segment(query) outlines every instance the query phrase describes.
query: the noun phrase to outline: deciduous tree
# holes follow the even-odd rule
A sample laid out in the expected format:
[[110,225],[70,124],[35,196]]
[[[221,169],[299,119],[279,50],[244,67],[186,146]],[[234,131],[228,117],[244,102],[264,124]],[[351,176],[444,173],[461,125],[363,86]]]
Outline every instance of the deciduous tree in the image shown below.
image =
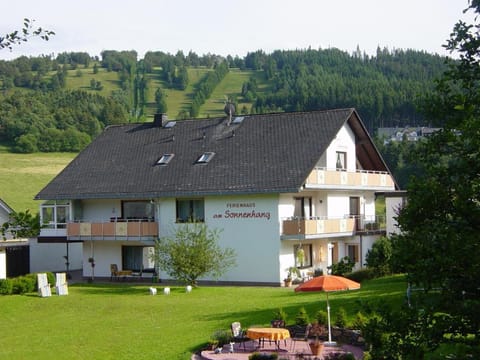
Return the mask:
[[219,231],[208,229],[205,224],[196,223],[192,224],[179,224],[174,235],[170,237],[162,237],[156,241],[155,252],[155,260],[161,270],[165,271],[171,277],[185,284],[196,285],[199,277],[210,276],[215,279],[219,278],[222,274],[236,263],[236,256],[234,250],[230,248],[223,249],[218,245]]

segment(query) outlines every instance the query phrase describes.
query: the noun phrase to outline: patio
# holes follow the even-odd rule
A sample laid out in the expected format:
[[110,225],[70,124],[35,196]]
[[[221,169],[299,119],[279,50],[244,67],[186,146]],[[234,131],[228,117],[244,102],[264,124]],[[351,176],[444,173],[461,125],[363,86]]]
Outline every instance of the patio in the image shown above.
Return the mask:
[[[319,357],[312,355],[309,345],[306,341],[297,341],[293,349],[293,341],[290,339],[286,339],[286,345],[282,339],[280,343],[280,351],[278,351],[278,359],[309,359],[313,360],[317,359],[321,360],[327,355],[331,353],[352,353],[356,359],[363,359],[363,351],[361,348],[350,345],[339,345],[335,347],[329,346],[324,346],[322,353]],[[229,346],[224,347],[222,353],[216,354],[211,350],[205,350],[201,352],[201,355],[194,355],[191,360],[247,360],[250,355],[255,352],[266,353],[272,353],[277,352],[276,345],[274,342],[270,343],[267,340],[262,348],[258,348],[258,341],[247,341],[245,344],[245,351],[243,347],[243,343],[235,343],[234,348],[234,353],[229,353]]]

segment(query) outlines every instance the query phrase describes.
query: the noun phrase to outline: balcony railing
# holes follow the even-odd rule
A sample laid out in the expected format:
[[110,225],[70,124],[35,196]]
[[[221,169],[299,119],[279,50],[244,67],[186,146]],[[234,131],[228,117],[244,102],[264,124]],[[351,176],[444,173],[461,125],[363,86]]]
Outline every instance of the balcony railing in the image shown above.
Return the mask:
[[128,239],[143,240],[151,240],[158,236],[158,223],[142,219],[130,219],[126,220],[120,219],[112,219],[108,222],[86,222],[82,221],[67,223],[67,237],[71,240],[124,240]]
[[329,169],[321,167],[316,167],[311,173],[307,179],[305,185],[313,187],[323,187],[321,186],[330,187],[334,186],[351,187],[360,187],[378,189],[387,189],[394,190],[394,180],[388,172],[370,171],[360,170],[355,172],[343,170]]
[[291,218],[283,220],[283,229],[282,234],[287,236],[302,235],[319,235],[341,236],[345,234],[350,234],[370,232],[384,231],[386,227],[385,222],[385,216],[379,216],[365,217],[363,216],[348,216],[341,218],[324,218],[320,217],[304,218]]

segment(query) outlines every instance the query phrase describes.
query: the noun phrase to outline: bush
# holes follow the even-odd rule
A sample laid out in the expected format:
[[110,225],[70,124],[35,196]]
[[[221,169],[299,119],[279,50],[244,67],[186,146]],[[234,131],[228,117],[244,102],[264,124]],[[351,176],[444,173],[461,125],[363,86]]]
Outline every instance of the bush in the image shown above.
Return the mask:
[[7,278],[8,279],[0,279],[0,294],[3,295],[11,295],[13,290],[13,284],[12,280]]
[[351,273],[353,268],[355,264],[348,256],[343,257],[339,262],[328,267],[331,271],[332,275],[337,275],[342,276],[348,273]]
[[367,267],[373,269],[377,278],[391,273],[391,260],[393,251],[391,241],[386,237],[382,237],[375,242],[374,242],[371,248],[366,255],[366,263]]
[[354,320],[352,324],[352,328],[358,330],[362,330],[365,325],[367,320],[366,316],[361,313],[362,312],[357,312],[357,313]]
[[231,340],[232,336],[231,331],[227,330],[218,330],[213,333],[211,338],[211,342],[216,342],[219,347],[221,347],[226,344],[228,344]]
[[279,310],[274,311],[273,317],[274,315],[274,320],[282,320],[286,322],[287,316],[286,312],[281,308],[277,309]]
[[323,310],[319,310],[316,314],[316,316],[315,317],[318,323],[318,324],[323,325],[327,324],[328,320],[328,316],[327,312]]
[[374,278],[376,273],[372,270],[374,269],[367,268],[366,269],[362,269],[346,275],[347,278],[349,279],[360,283],[365,280],[369,280]]
[[34,279],[30,276],[21,276],[16,278],[12,279],[13,285],[12,293],[15,294],[22,294],[29,293],[35,291],[35,283],[36,285],[35,279]]
[[355,360],[355,358],[353,354],[351,353],[346,353],[335,352],[327,354],[324,358],[324,360]]
[[340,307],[337,311],[336,313],[334,325],[340,328],[345,328],[347,324],[347,317],[346,310],[342,307]]
[[295,320],[295,324],[298,325],[307,325],[309,322],[309,318],[305,308],[303,307],[301,308],[300,308],[296,316]]
[[277,360],[278,358],[278,354],[274,353],[270,354],[256,352],[254,353],[247,358],[250,360]]

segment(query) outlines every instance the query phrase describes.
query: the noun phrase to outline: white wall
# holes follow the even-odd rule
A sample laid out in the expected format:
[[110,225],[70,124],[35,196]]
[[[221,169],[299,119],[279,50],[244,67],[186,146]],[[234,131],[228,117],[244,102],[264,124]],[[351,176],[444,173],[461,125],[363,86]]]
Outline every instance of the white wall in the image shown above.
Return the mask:
[[6,252],[5,248],[0,248],[0,279],[6,279]]
[[[30,250],[30,272],[32,273],[46,271],[56,272],[61,271],[65,271],[66,267],[65,263],[66,249],[66,243],[39,243],[35,237],[29,240]],[[69,270],[78,270],[82,268],[82,243],[69,243]]]
[[326,152],[327,156],[326,161],[326,167],[329,169],[336,169],[336,152],[338,151],[347,153],[347,171],[356,171],[356,156],[355,141],[355,137],[353,133],[348,125],[344,125],[340,130],[335,138],[328,147]]
[[82,220],[88,222],[96,222],[103,221],[108,222],[113,217],[121,217],[121,200],[82,200]]
[[385,196],[386,212],[386,232],[387,236],[400,233],[400,229],[398,227],[398,222],[393,218],[398,216],[398,210],[404,206],[405,200],[405,192],[402,197],[400,194],[397,196]]

